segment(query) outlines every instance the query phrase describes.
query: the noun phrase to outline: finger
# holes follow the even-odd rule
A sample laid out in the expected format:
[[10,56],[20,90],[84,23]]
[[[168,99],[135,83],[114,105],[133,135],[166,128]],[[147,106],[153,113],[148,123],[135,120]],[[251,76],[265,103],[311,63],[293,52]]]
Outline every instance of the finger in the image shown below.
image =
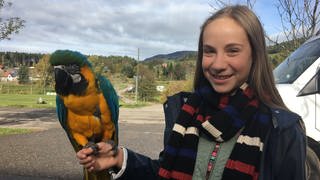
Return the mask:
[[81,151],[80,151],[76,153],[76,157],[79,159],[83,159],[87,157],[87,155]]
[[92,166],[86,169],[90,172],[93,172],[94,171],[94,167]]
[[89,156],[89,157],[79,160],[79,164],[83,164],[82,165],[90,163],[93,161],[94,161],[93,158]]
[[83,167],[87,169],[94,168],[95,161],[92,161],[88,163],[83,165]]
[[92,149],[92,153],[90,154],[97,155],[98,154],[99,148],[96,143],[90,141],[82,148],[85,148]]
[[105,143],[110,144],[111,148],[110,151],[111,151],[111,155],[115,157],[116,156],[118,152],[118,148],[117,144],[113,141],[111,140],[109,140]]
[[84,148],[86,149],[82,149],[76,153],[76,157],[79,159],[83,159],[90,155],[93,151],[91,148]]
[[108,142],[103,142],[97,143],[97,144],[99,148],[99,154],[103,156],[105,155],[109,156],[115,153],[111,152],[113,151],[115,147],[116,147],[114,143],[110,143],[107,141]]
[[91,148],[84,148],[79,151],[79,152],[84,153],[82,154],[88,155],[92,153],[93,151],[93,149]]
[[116,151],[118,147],[117,146],[115,142],[111,140],[107,140],[109,141],[106,141],[106,145],[107,143],[111,149],[108,150],[110,151]]
[[108,145],[104,142],[100,142],[98,143],[97,144],[97,145],[99,149],[99,151],[103,151],[108,149]]

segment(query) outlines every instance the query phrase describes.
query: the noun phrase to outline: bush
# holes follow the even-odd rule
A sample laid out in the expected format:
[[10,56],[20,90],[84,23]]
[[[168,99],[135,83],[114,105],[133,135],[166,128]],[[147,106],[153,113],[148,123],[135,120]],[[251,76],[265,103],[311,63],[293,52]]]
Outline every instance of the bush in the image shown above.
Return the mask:
[[162,94],[160,98],[160,102],[163,103],[166,101],[168,96],[171,96],[179,92],[184,91],[188,92],[192,91],[193,87],[193,81],[191,80],[186,80],[182,81],[171,81],[168,85],[165,90]]

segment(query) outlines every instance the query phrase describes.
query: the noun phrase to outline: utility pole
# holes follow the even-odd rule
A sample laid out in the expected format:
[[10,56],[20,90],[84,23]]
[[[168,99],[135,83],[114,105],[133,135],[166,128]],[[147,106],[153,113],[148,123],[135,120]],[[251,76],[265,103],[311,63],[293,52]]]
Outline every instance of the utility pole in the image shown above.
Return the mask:
[[138,47],[137,65],[136,75],[135,80],[136,80],[135,83],[135,102],[137,105],[138,101],[138,86],[139,72],[139,57],[140,51]]
[[2,65],[4,68],[4,55],[6,54],[2,54]]

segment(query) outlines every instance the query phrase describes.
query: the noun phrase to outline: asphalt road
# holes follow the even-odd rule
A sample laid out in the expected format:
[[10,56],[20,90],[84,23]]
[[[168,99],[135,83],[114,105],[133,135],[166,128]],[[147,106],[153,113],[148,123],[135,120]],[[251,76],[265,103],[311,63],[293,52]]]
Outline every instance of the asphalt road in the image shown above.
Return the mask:
[[[82,179],[82,168],[78,163],[75,157],[75,153],[72,148],[64,132],[57,121],[54,110],[36,109],[24,109],[0,108],[0,127],[30,128],[35,130],[35,132],[26,134],[2,136],[0,136],[0,180],[6,179],[15,180],[42,180],[65,179],[75,180]],[[149,107],[129,109],[120,107],[119,130],[120,145],[153,158],[157,158],[162,147],[164,123],[162,105],[153,105]]]

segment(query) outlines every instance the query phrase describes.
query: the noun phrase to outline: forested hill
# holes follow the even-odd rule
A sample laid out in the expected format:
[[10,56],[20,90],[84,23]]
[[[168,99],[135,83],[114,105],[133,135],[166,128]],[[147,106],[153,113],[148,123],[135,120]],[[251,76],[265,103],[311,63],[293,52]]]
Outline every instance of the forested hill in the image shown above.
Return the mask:
[[[38,63],[38,61],[42,58],[44,54],[36,53],[32,53],[10,52],[0,52],[0,65],[7,67],[15,67],[23,65],[29,66],[33,66]],[[161,54],[157,55],[144,59],[143,63],[144,62],[148,64],[153,64],[162,63],[166,61],[179,61],[183,60],[186,61],[190,60],[194,61],[197,57],[197,51],[177,51],[172,53],[166,54]],[[272,64],[275,66],[284,60],[294,49],[289,47],[292,46],[292,42],[288,41],[289,42],[283,42],[272,46],[268,46],[268,54]],[[97,56],[103,59],[111,60],[109,59],[116,60],[120,60],[127,59],[129,57],[111,56],[107,57],[101,56]],[[129,58],[129,59],[133,60],[133,58]]]
[[[2,67],[17,67],[22,65],[31,66],[35,66],[39,61],[45,54],[36,53],[8,52],[0,52],[0,65],[2,65]],[[149,58],[147,58],[142,62],[149,63],[155,63],[157,62],[162,63],[165,61],[170,61],[191,60],[195,60],[196,58],[197,52],[195,51],[178,51],[173,53],[156,55]],[[117,56],[100,56],[90,55],[94,57],[98,57],[101,59],[110,60],[117,60],[134,59],[124,56],[125,57]],[[114,61],[114,64],[118,62]],[[123,61],[119,61],[120,64]]]
[[197,52],[198,51],[176,51],[176,52],[168,54],[161,54],[153,56],[149,58],[147,58],[143,61],[163,60],[177,60],[188,59],[188,57],[192,57],[196,56]]

